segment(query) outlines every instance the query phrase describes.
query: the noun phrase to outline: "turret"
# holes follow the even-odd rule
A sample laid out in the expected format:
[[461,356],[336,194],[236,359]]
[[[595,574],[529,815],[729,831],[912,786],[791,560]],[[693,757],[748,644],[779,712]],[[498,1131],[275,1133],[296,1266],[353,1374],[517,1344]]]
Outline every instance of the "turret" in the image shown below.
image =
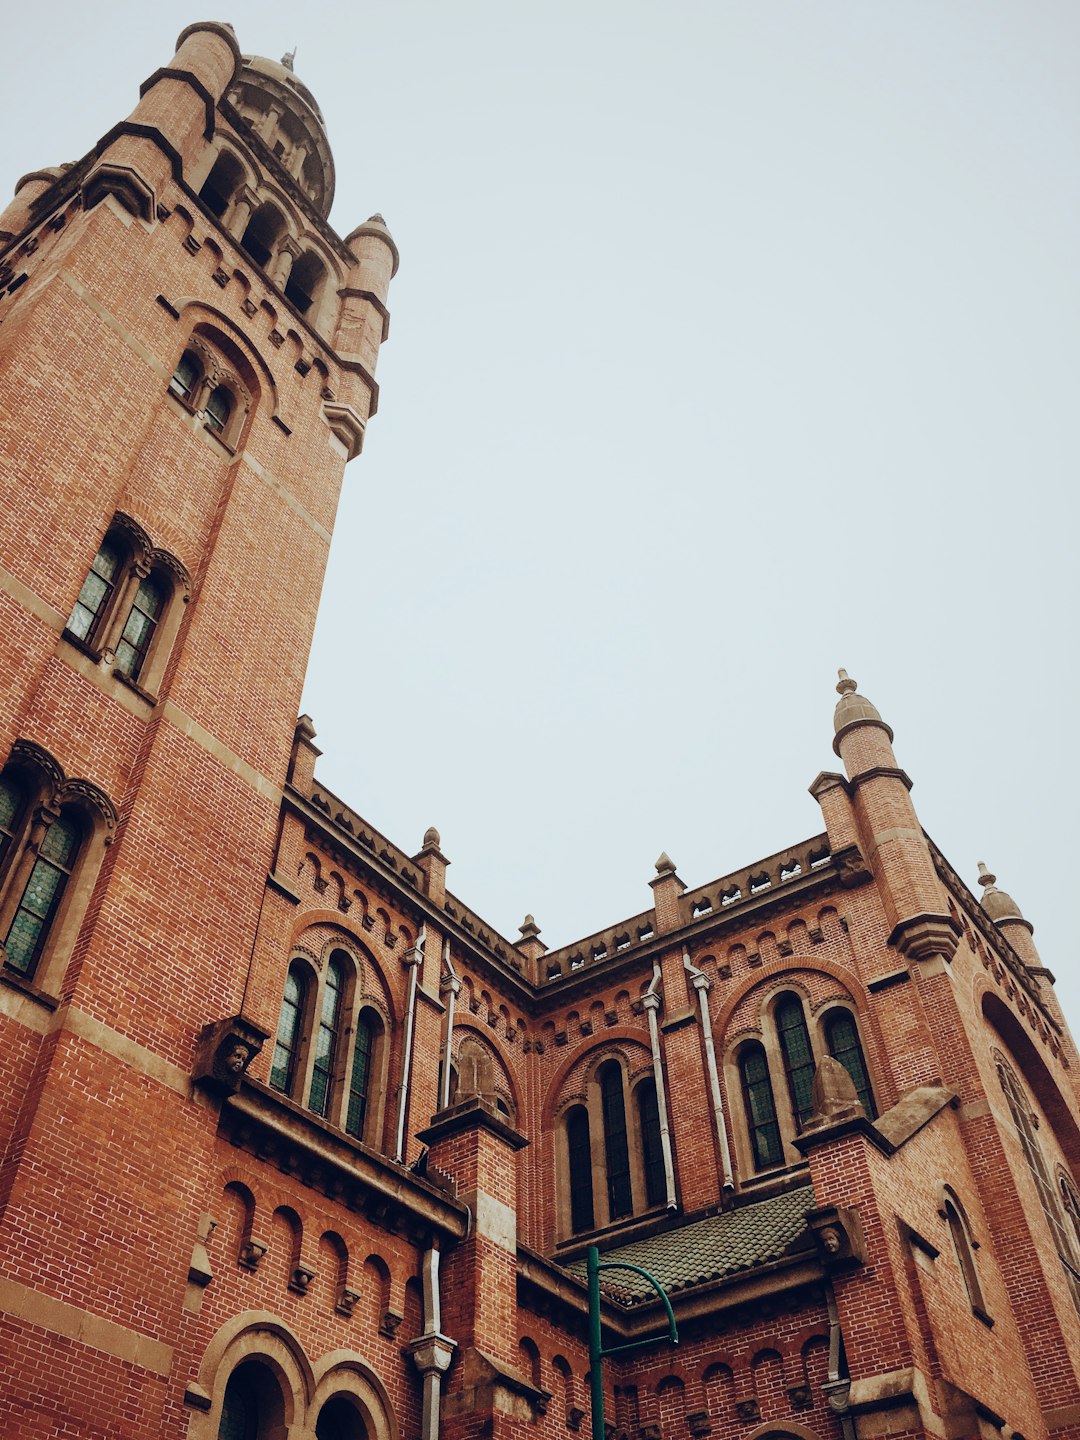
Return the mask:
[[893,732],[872,703],[857,691],[857,683],[840,669],[837,690],[841,696],[834,713],[834,751],[844,762],[860,848],[876,877],[892,930],[889,938],[907,957],[923,960],[940,954],[950,959],[956,948],[959,932],[948,912],[944,889],[936,873],[930,849],[910,798],[911,780],[897,765],[892,745]]

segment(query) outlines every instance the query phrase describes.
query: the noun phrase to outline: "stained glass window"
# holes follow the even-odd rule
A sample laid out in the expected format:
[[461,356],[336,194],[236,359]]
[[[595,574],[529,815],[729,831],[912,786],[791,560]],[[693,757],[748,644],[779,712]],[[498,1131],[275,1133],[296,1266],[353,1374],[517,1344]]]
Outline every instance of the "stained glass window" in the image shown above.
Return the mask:
[[567,1136],[570,1178],[571,1224],[574,1233],[592,1229],[595,1223],[592,1182],[592,1162],[589,1118],[585,1107],[578,1106],[571,1110],[567,1118]]
[[609,1203],[609,1218],[613,1220],[631,1213],[633,1208],[622,1071],[617,1061],[608,1061],[598,1071],[601,1094]]
[[830,1054],[842,1064],[850,1076],[869,1120],[876,1118],[876,1110],[865,1062],[854,1017],[847,1010],[839,1009],[831,1012],[825,1022],[826,1043]]
[[46,831],[4,942],[8,966],[25,975],[31,974],[46,941],[79,847],[81,829],[75,817],[63,814]]
[[164,604],[164,594],[161,582],[154,577],[147,577],[141,582],[116,650],[116,668],[134,680],[138,680]]
[[69,632],[88,643],[92,642],[100,628],[114,591],[121,560],[120,550],[113,541],[106,539],[99,550],[85,579],[66,626]]
[[341,961],[335,956],[330,959],[323,989],[321,1010],[315,1036],[315,1049],[308,1107],[317,1114],[325,1116],[329,1106],[337,1042],[338,1023],[344,984],[344,975]]
[[801,1128],[810,1117],[813,1108],[812,1091],[815,1063],[802,1004],[798,997],[790,994],[782,998],[776,1008],[776,1021],[796,1124]]
[[270,1085],[285,1092],[291,1091],[299,1046],[300,1028],[304,1001],[305,983],[299,966],[293,965],[288,972],[280,1014],[270,1077]]
[[353,1051],[353,1062],[350,1080],[349,1097],[346,1125],[347,1131],[358,1138],[363,1138],[368,1105],[370,1073],[376,1027],[370,1011],[363,1011],[357,1023]]
[[761,1169],[783,1163],[783,1153],[773,1094],[765,1052],[760,1044],[753,1043],[745,1046],[739,1055],[739,1069],[755,1167]]
[[646,1080],[639,1085],[636,1090],[647,1205],[652,1206],[662,1204],[666,1198],[666,1182],[656,1086],[654,1081]]

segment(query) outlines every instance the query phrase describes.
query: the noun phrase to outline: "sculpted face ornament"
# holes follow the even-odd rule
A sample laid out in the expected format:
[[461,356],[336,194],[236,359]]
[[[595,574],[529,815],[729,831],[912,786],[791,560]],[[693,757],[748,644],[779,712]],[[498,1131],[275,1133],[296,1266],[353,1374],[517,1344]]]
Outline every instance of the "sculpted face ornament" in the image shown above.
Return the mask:
[[839,1230],[834,1226],[826,1226],[820,1233],[821,1242],[826,1252],[832,1255],[840,1254],[844,1247],[843,1238]]
[[227,1049],[222,1058],[222,1067],[233,1075],[240,1075],[248,1064],[252,1056],[251,1050],[242,1044],[236,1043]]
[[204,1027],[197,1041],[192,1072],[192,1083],[211,1092],[230,1094],[236,1092],[251,1061],[259,1052],[268,1032],[241,1016],[233,1016],[212,1023]]

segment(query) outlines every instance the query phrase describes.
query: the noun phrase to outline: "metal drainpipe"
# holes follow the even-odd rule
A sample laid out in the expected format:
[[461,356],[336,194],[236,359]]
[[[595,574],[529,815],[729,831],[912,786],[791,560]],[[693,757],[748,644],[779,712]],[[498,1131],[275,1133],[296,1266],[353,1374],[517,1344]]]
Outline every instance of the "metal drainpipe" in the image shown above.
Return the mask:
[[421,1440],[438,1440],[439,1432],[442,1376],[449,1366],[457,1343],[441,1332],[441,1311],[439,1277],[440,1252],[432,1246],[425,1253],[423,1263],[423,1285],[425,1320],[425,1332],[412,1342],[410,1348],[415,1362],[423,1377],[422,1419]]
[[405,1121],[410,1087],[412,1051],[416,994],[419,970],[423,962],[426,936],[426,923],[421,928],[416,943],[405,959],[410,968],[401,1086],[399,1096],[394,1160],[399,1163],[403,1162],[405,1146]]
[[698,997],[706,1054],[706,1062],[716,1130],[720,1151],[724,1190],[734,1190],[734,1182],[724,1116],[710,1015],[707,998],[711,983],[707,976],[691,962],[688,946],[684,946],[683,963]]
[[842,1334],[832,1281],[827,1278],[825,1288],[830,1327],[828,1367],[828,1378],[822,1387],[831,1408],[840,1420],[844,1440],[857,1440],[857,1436],[854,1417],[849,1413],[850,1376],[841,1374]]
[[658,989],[661,978],[661,970],[658,961],[654,960],[652,981],[642,998],[642,1004],[647,1014],[659,1119],[660,1135],[664,1170],[667,1208],[674,1211],[677,1207],[671,1140],[669,1128],[665,1081],[660,1050],[657,1014],[660,1004]]
[[439,1101],[439,1109],[445,1109],[449,1104],[450,1080],[450,1067],[456,999],[462,987],[462,983],[452,965],[450,940],[447,936],[444,941],[443,962],[448,973],[440,987],[441,993],[447,993],[447,1016],[442,1057],[442,1066]]

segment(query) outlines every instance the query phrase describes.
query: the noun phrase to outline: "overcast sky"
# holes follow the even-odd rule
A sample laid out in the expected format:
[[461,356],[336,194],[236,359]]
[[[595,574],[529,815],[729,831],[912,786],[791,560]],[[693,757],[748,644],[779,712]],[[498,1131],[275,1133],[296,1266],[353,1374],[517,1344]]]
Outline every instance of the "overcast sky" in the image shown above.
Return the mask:
[[[363,5],[244,3],[228,12],[244,51],[278,57],[288,48],[326,116],[339,179],[332,221],[341,234],[381,210],[403,253],[379,375],[383,398],[362,457],[349,466],[305,700],[319,733],[321,779],[408,851],[437,824],[457,893],[511,939],[528,909],[554,947],[647,907],[654,859],[667,849],[688,885],[701,884],[820,831],[820,812],[805,789],[818,771],[839,766],[830,748],[836,667],[846,666],[892,726],[921,820],[969,884],[985,858],[1027,914],[1075,1029],[1080,1028],[1080,989],[1072,901],[1077,861],[1077,491],[1080,265],[1080,7],[1073,3],[661,0],[371,0]],[[169,60],[188,5],[62,2],[20,10],[17,65],[6,70],[3,192],[26,170],[75,158],[135,104],[139,81]]]

